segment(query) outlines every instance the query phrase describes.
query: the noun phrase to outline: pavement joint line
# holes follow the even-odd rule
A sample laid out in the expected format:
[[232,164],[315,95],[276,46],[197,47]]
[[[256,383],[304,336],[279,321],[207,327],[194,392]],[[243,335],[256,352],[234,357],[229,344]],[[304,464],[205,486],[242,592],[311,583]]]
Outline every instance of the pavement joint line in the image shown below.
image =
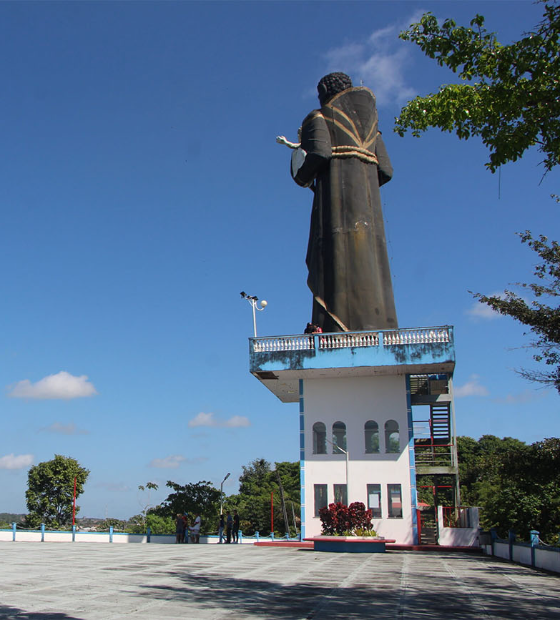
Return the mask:
[[403,559],[401,570],[399,590],[399,601],[396,616],[398,618],[405,618],[406,607],[407,603],[407,594],[410,586],[408,586],[410,566],[409,556],[405,555]]
[[453,569],[445,559],[442,559],[442,563],[447,571],[454,579],[460,588],[467,590],[469,597],[469,601],[471,601],[475,609],[479,610],[483,617],[492,618],[494,617],[480,601],[480,598],[466,582],[465,577],[460,578],[458,574]]
[[506,580],[510,581],[520,590],[527,593],[541,597],[547,598],[549,599],[560,600],[560,592],[556,595],[551,595],[550,593],[546,593],[540,592],[531,588],[520,583],[510,575],[502,571],[498,571]]
[[[353,582],[355,575],[367,570],[367,566],[375,560],[377,554],[370,554],[366,561],[363,563],[358,563],[356,567],[350,573],[340,584],[334,586],[331,590],[321,597],[320,602],[301,620],[312,620],[319,613],[330,603],[331,603],[335,593],[342,589],[346,589]],[[334,560],[341,556],[347,556],[350,554],[341,554],[335,558],[331,558]]]

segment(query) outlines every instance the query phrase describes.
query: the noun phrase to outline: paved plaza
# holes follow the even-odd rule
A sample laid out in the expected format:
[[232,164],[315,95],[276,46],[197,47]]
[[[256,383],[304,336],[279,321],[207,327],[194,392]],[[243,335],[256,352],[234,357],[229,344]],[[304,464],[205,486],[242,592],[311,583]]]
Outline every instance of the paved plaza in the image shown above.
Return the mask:
[[337,554],[290,548],[279,549],[244,545],[189,545],[54,543],[7,543],[0,543],[0,617],[34,620],[108,620],[122,618],[164,619],[281,618],[301,619],[364,618],[560,618],[560,577],[480,556],[456,553],[395,551],[384,554]]

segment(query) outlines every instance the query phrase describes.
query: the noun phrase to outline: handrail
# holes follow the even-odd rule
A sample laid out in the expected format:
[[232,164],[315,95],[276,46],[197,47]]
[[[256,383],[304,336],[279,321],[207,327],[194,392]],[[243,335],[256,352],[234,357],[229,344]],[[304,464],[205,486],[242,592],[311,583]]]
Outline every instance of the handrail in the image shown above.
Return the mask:
[[453,341],[452,328],[447,326],[439,327],[417,328],[408,328],[392,330],[326,333],[303,335],[291,335],[267,337],[250,338],[251,353],[312,350],[323,350],[360,347],[397,346],[422,344],[448,343]]

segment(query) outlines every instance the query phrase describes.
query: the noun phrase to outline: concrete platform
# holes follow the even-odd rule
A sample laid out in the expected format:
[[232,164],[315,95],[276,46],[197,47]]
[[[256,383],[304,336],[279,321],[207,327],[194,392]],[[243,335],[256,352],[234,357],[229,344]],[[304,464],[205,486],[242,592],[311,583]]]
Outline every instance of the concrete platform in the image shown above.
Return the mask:
[[0,543],[0,619],[45,620],[183,619],[231,619],[262,618],[318,619],[397,618],[409,619],[512,618],[560,618],[560,578],[489,558],[459,553],[434,553],[390,551],[384,554],[348,554],[317,552],[307,549],[258,547],[246,545],[127,545],[84,543]]

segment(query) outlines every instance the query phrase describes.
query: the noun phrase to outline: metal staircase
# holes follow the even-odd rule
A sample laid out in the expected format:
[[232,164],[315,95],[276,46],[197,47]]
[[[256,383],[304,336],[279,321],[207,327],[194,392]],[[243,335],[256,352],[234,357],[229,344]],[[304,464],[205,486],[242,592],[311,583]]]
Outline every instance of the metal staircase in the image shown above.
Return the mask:
[[449,444],[451,437],[451,419],[450,404],[448,401],[447,403],[435,404],[430,405],[430,424],[432,443],[436,444],[440,443]]

